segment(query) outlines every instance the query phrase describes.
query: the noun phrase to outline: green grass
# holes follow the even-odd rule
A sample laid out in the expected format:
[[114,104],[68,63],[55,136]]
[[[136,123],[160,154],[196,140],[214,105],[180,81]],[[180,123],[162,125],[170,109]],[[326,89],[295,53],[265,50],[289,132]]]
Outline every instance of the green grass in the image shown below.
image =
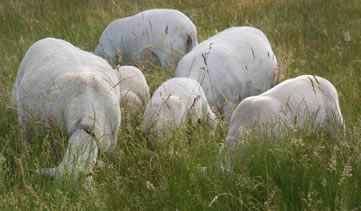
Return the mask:
[[[0,2],[0,209],[6,210],[23,209],[153,209],[177,209],[188,210],[213,208],[219,210],[234,209],[313,210],[344,210],[361,209],[361,12],[361,2],[357,0],[342,1],[338,0],[226,0],[222,1],[178,0],[121,0],[88,0],[71,1],[67,0],[45,0],[39,1],[13,0]],[[56,129],[36,124],[31,132],[25,132],[18,128],[16,112],[10,103],[11,91],[19,65],[27,49],[36,41],[45,37],[54,37],[64,39],[85,50],[93,51],[104,28],[114,19],[131,15],[148,8],[173,8],[181,10],[192,19],[198,30],[198,41],[206,39],[217,32],[232,26],[249,25],[261,29],[269,38],[284,74],[284,79],[303,74],[315,74],[330,80],[339,92],[341,109],[347,127],[345,135],[333,140],[321,132],[310,137],[299,133],[291,134],[260,146],[251,141],[258,136],[251,136],[240,156],[240,161],[236,171],[229,175],[220,175],[217,166],[217,155],[227,133],[227,127],[221,124],[213,135],[207,127],[196,128],[189,126],[176,135],[172,146],[165,144],[153,151],[149,150],[147,142],[140,129],[139,122],[129,120],[124,114],[116,151],[100,158],[107,164],[94,172],[94,183],[75,185],[68,181],[59,182],[34,174],[30,168],[54,166],[60,161],[62,152],[58,152],[50,145],[54,137],[66,144],[66,140]],[[147,69],[142,68],[152,92],[169,77],[158,66]],[[170,146],[176,153],[169,153]]]

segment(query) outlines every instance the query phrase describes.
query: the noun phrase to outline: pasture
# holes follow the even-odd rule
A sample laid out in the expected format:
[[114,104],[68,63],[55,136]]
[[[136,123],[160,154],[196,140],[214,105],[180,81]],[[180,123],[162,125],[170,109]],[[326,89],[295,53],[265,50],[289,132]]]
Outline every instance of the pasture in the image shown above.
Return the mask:
[[[357,0],[342,1],[338,0],[231,0],[217,1],[187,0],[121,0],[80,0],[76,1],[64,0],[11,0],[0,2],[0,210],[57,209],[78,210],[113,209],[147,209],[198,210],[211,208],[218,210],[240,209],[295,210],[361,210],[361,11],[361,2]],[[18,128],[16,109],[10,103],[12,89],[20,63],[27,49],[38,39],[52,37],[63,39],[84,50],[94,51],[103,30],[113,19],[129,16],[150,8],[171,8],[180,10],[189,17],[197,27],[199,42],[229,27],[246,25],[253,26],[263,31],[269,39],[283,74],[281,80],[305,74],[314,74],[328,79],[337,88],[342,113],[347,129],[335,139],[323,132],[308,136],[300,130],[259,145],[256,140],[267,140],[262,134],[251,134],[247,139],[236,170],[230,175],[220,175],[217,163],[218,152],[227,134],[227,125],[220,123],[214,134],[209,128],[185,125],[179,129],[172,140],[172,144],[164,144],[152,151],[148,145],[147,139],[141,132],[140,122],[123,112],[116,150],[101,157],[105,165],[95,170],[92,183],[84,181],[74,184],[69,181],[59,181],[38,175],[30,169],[56,166],[64,153],[67,138],[57,129],[36,121],[29,132]],[[139,67],[145,75],[152,94],[159,85],[174,76],[161,70],[159,66],[154,65],[149,67]],[[54,138],[61,142],[61,148],[55,148],[50,144]]]

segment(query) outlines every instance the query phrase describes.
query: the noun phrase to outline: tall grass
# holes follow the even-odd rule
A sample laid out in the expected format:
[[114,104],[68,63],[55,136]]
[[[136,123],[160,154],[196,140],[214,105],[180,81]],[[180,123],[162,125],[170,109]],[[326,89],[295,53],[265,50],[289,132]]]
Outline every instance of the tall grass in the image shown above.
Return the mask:
[[[356,0],[343,1],[337,0],[261,0],[257,1],[243,0],[210,1],[192,0],[164,0],[131,0],[87,0],[72,1],[68,0],[13,0],[0,2],[0,209],[14,209],[177,209],[277,209],[286,210],[317,209],[345,210],[361,209],[361,36],[361,2]],[[221,124],[214,135],[209,128],[186,126],[172,139],[174,152],[170,153],[167,143],[153,151],[149,150],[146,137],[142,134],[137,120],[130,120],[124,113],[116,152],[106,154],[101,159],[106,163],[105,167],[95,170],[93,183],[84,182],[76,185],[66,181],[58,182],[45,177],[40,177],[29,170],[39,167],[57,166],[63,152],[51,146],[55,138],[65,145],[67,139],[54,128],[36,124],[29,133],[18,128],[16,111],[10,103],[11,91],[19,65],[26,51],[35,41],[48,36],[64,39],[85,50],[93,51],[103,30],[113,19],[131,15],[149,8],[174,8],[182,11],[191,18],[197,27],[200,41],[206,39],[219,31],[232,26],[249,25],[259,28],[268,36],[286,78],[304,74],[315,74],[330,80],[339,92],[341,109],[346,123],[346,134],[333,140],[323,132],[309,136],[298,132],[261,145],[255,143],[257,135],[249,137],[240,156],[237,171],[228,175],[219,174],[217,163],[218,152],[227,132],[227,127]],[[142,68],[152,92],[170,76],[161,71],[160,67],[154,66],[150,68]]]

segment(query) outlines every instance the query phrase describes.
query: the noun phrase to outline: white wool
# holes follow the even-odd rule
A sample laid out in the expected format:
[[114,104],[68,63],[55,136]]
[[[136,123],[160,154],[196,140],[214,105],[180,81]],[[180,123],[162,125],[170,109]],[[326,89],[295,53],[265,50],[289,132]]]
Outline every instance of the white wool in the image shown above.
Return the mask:
[[118,19],[109,24],[101,35],[99,43],[95,51],[96,54],[105,58],[113,65],[119,63],[117,55],[121,56],[122,63],[135,64],[139,62],[149,61],[155,63],[161,64],[162,68],[168,71],[174,70],[180,58],[191,50],[197,43],[197,33],[196,28],[190,19],[180,11],[169,9],[151,9],[139,13],[134,16]]
[[215,115],[210,108],[203,90],[197,81],[189,78],[174,78],[165,82],[156,90],[146,108],[143,117],[142,130],[145,132],[153,132],[157,136],[161,135],[168,140],[172,135],[172,130],[179,127],[188,117],[194,125],[200,120],[206,120],[211,124],[215,124]]
[[318,76],[308,75],[303,75],[283,82],[264,93],[258,96],[249,97],[243,100],[237,107],[232,116],[229,130],[225,142],[220,154],[225,153],[228,157],[228,170],[230,167],[230,160],[234,153],[240,152],[234,149],[241,144],[248,131],[252,129],[266,129],[268,134],[272,133],[278,137],[283,129],[289,128],[294,129],[298,128],[303,129],[309,134],[314,133],[317,129],[324,128],[334,136],[339,128],[343,128],[343,119],[340,108],[336,88],[327,80]]
[[176,70],[176,77],[189,77],[198,81],[202,86],[211,107],[215,107],[220,112],[229,120],[233,110],[243,99],[249,96],[257,95],[271,88],[275,79],[278,74],[277,61],[270,44],[264,33],[257,29],[252,27],[232,27],[221,32],[202,42],[180,60]]
[[[13,99],[17,106],[20,125],[33,124],[34,120],[39,118],[46,121],[51,122],[61,129],[65,130],[68,135],[68,145],[63,160],[57,168],[51,169],[43,169],[42,172],[55,176],[61,176],[65,173],[90,173],[95,165],[98,150],[106,151],[115,149],[117,139],[117,134],[121,119],[120,106],[120,89],[116,85],[119,81],[117,74],[105,60],[91,53],[82,50],[63,40],[51,38],[45,38],[34,43],[27,51],[21,63],[13,90]],[[99,140],[100,146],[98,146],[95,139]],[[88,134],[91,130],[95,135]]]
[[134,116],[138,116],[141,112],[146,104],[150,99],[149,87],[143,74],[138,68],[131,66],[121,66],[117,68],[119,77],[119,86],[121,93],[121,102],[122,106]]

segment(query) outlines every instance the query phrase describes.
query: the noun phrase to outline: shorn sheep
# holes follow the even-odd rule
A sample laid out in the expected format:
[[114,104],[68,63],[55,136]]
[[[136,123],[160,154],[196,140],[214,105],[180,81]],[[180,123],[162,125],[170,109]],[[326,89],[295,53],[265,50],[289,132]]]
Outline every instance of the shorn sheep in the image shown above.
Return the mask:
[[150,99],[149,87],[143,74],[138,68],[131,66],[120,66],[116,68],[118,72],[119,78],[119,87],[121,94],[121,105],[134,117],[138,117],[141,113],[146,104]]
[[266,135],[272,135],[279,136],[282,131],[287,131],[287,129],[303,129],[308,135],[322,128],[334,136],[338,130],[343,128],[343,119],[340,108],[336,89],[328,80],[314,75],[303,75],[283,82],[262,94],[258,96],[249,97],[243,100],[237,107],[232,116],[229,130],[224,145],[222,146],[220,155],[225,156],[228,170],[231,169],[231,158],[239,152],[239,148],[248,132],[253,129],[266,131]]
[[211,107],[214,107],[229,120],[234,109],[243,99],[249,96],[258,95],[272,87],[278,75],[277,61],[270,44],[267,38],[263,32],[253,27],[232,27],[221,32],[202,42],[180,60],[177,67],[176,72],[176,77],[189,77],[198,81],[202,86]]
[[134,64],[149,61],[155,64],[160,64],[162,68],[170,72],[174,71],[179,60],[182,56],[190,51],[197,43],[197,31],[192,21],[180,11],[169,9],[151,9],[139,13],[133,16],[115,20],[106,27],[101,36],[97,47],[94,53],[108,60],[110,64],[114,65],[119,63]]
[[188,118],[192,124],[196,124],[201,120],[208,122],[211,125],[215,125],[215,115],[210,108],[202,88],[197,81],[189,78],[173,78],[165,82],[156,90],[146,108],[143,117],[142,130],[146,133],[151,133],[153,136],[153,143],[157,137],[162,137],[166,139],[170,139],[174,130],[178,127]]
[[36,120],[44,120],[56,125],[60,129],[66,132],[68,139],[68,145],[62,161],[56,168],[43,169],[39,172],[55,177],[62,177],[66,174],[73,175],[76,179],[81,173],[86,174],[92,173],[99,151],[105,152],[116,148],[118,130],[121,121],[120,102],[120,90],[118,84],[118,74],[105,60],[93,54],[82,50],[63,40],[51,38],[45,38],[34,43],[27,51],[20,65],[13,90],[13,100],[17,105],[19,121],[22,126],[31,125]]

